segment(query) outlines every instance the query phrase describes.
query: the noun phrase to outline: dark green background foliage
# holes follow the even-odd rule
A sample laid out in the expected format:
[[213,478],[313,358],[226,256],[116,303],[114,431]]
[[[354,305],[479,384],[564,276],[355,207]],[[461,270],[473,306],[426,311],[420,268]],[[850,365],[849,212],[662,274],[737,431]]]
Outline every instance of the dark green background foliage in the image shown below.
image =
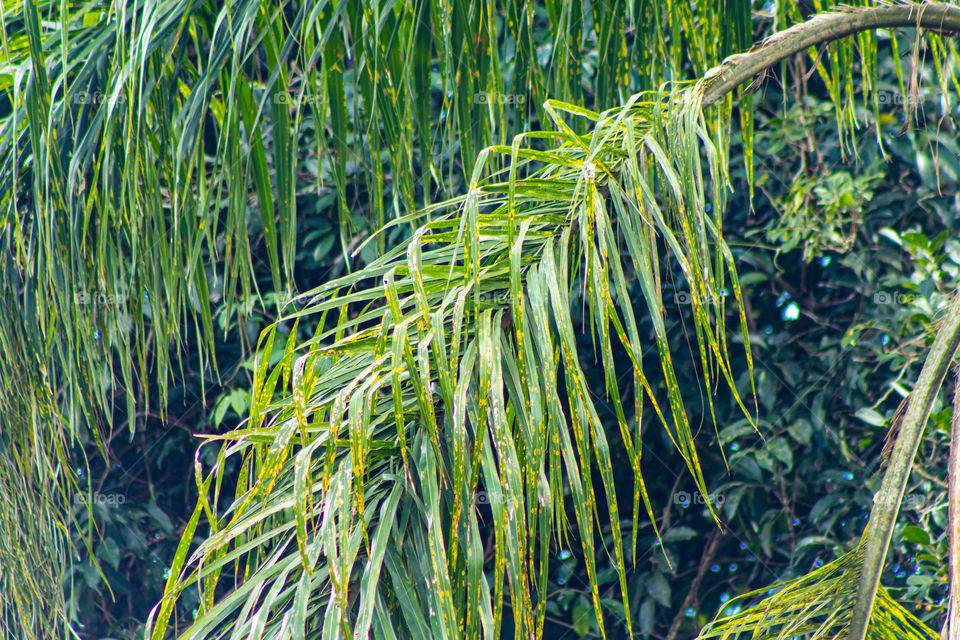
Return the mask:
[[[921,114],[913,127],[906,120],[888,38],[879,39],[880,121],[863,111],[855,147],[842,154],[829,92],[817,74],[802,82],[811,60],[793,59],[786,87],[771,79],[754,94],[756,135],[747,151],[736,136],[731,149],[731,177],[736,188],[726,210],[724,234],[736,260],[746,299],[762,441],[726,389],[703,389],[699,359],[673,359],[699,447],[700,463],[724,530],[717,530],[680,456],[651,411],[642,418],[644,474],[663,544],[641,514],[636,558],[628,557],[628,586],[634,631],[643,638],[690,638],[736,595],[806,573],[851,549],[859,539],[879,483],[880,452],[888,421],[917,376],[937,315],[960,282],[960,209],[957,129],[943,115],[932,64],[921,67]],[[93,503],[72,502],[74,558],[63,585],[75,628],[84,639],[141,637],[149,610],[160,600],[178,542],[197,500],[194,460],[198,434],[226,433],[248,417],[257,340],[292,291],[305,291],[357,269],[409,239],[410,225],[396,225],[350,260],[343,258],[385,220],[464,192],[477,152],[489,143],[509,144],[514,134],[549,126],[539,106],[548,96],[600,110],[669,78],[660,50],[635,23],[666,6],[642,1],[579,6],[553,2],[509,6],[494,15],[495,29],[477,33],[478,7],[457,2],[452,32],[412,46],[369,39],[374,30],[358,11],[350,39],[332,38],[319,69],[285,80],[294,99],[323,101],[331,119],[318,126],[316,110],[305,110],[292,138],[279,142],[270,130],[243,145],[263,145],[271,169],[280,159],[275,145],[293,148],[296,218],[293,251],[278,257],[255,202],[256,178],[245,177],[251,204],[239,207],[250,232],[250,280],[238,291],[224,289],[222,254],[205,247],[198,258],[207,277],[207,299],[193,304],[177,339],[180,359],[147,353],[146,391],[128,406],[126,373],[104,386],[114,416],[94,429],[78,418],[79,441],[72,446],[75,479]],[[883,585],[934,629],[942,624],[946,591],[945,476],[951,409],[945,399],[933,409],[900,517]],[[600,637],[580,546],[552,540],[545,638]],[[740,16],[724,33],[685,36],[717,49],[676,63],[677,77],[696,78],[714,61],[774,30],[768,3],[754,2],[751,33]],[[684,279],[663,282],[670,345],[696,345]],[[417,102],[375,100],[356,60],[364,50],[419,97]],[[597,567],[608,637],[626,637],[617,569],[604,554]],[[612,441],[617,430],[600,363],[584,357],[584,372]],[[261,97],[275,54],[267,44],[242,64],[255,97]],[[186,68],[206,63],[216,7],[211,4],[205,33],[196,32],[176,63]],[[619,504],[632,505],[635,480],[625,450],[611,448]],[[89,324],[92,340],[109,342],[120,324],[132,322],[99,306]],[[200,597],[193,586],[177,601],[170,632],[191,622]],[[733,330],[731,359],[741,397],[751,397],[747,364]],[[218,155],[219,123],[197,123],[207,155]],[[634,277],[635,313],[655,352],[654,333]],[[586,318],[573,314],[582,354],[594,349]],[[292,325],[281,324],[271,359],[278,362]],[[745,152],[755,167],[755,199],[748,202]],[[5,256],[6,293],[22,287]],[[634,406],[629,376],[620,381],[623,407]],[[211,245],[221,250],[237,230],[222,227]],[[299,324],[299,340],[315,335],[316,317]],[[208,470],[216,461],[216,450],[206,447],[198,459]],[[147,328],[158,320],[148,295],[143,310]],[[19,384],[17,369],[0,370],[4,386]],[[902,36],[898,52],[908,67],[911,38]],[[210,306],[212,333],[198,326],[204,306]],[[714,394],[718,428],[715,432],[705,396]],[[632,537],[632,513],[623,513],[623,540]],[[478,47],[444,47],[447,36],[458,44],[477,37]],[[493,531],[489,512],[481,505],[481,531]],[[605,546],[614,544],[608,522],[599,519]],[[125,293],[137,297],[145,290],[134,277]],[[324,74],[322,92],[300,89]],[[513,637],[508,601],[502,636]],[[487,108],[490,95],[510,97],[492,111]],[[621,348],[614,356],[625,372],[631,363]],[[595,477],[599,513],[604,513],[602,483]],[[234,483],[240,471],[232,461],[224,476]],[[211,341],[217,369],[208,366],[206,341]],[[115,357],[102,348],[101,365]],[[170,377],[151,373],[168,365]],[[206,534],[202,517],[195,541]],[[0,114],[10,113],[9,93]]]

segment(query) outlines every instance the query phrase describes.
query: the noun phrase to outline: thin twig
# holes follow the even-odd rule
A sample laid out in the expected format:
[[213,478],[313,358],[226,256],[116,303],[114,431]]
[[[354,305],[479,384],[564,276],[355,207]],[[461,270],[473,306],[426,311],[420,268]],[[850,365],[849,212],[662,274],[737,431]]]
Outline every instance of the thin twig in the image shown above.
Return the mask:
[[718,549],[723,538],[719,530],[713,530],[711,534],[705,551],[702,557],[696,576],[693,581],[686,597],[679,610],[674,618],[665,640],[675,640],[677,634],[685,616],[686,610],[697,605],[698,601],[698,591],[708,567],[712,564],[712,560]]

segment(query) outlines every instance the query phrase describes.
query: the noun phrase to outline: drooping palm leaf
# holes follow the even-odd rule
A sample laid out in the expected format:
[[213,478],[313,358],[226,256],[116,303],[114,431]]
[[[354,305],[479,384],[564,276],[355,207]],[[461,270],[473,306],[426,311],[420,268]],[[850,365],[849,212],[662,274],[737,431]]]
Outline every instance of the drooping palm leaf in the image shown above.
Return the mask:
[[[304,123],[311,126],[310,151],[318,161],[330,158],[345,247],[356,223],[346,198],[348,165],[369,165],[360,178],[369,193],[383,193],[389,167],[393,212],[410,214],[437,195],[452,196],[461,188],[453,175],[458,161],[469,175],[479,149],[508,140],[538,115],[546,126],[546,85],[563,89],[548,97],[582,97],[579,87],[570,89],[570,74],[537,58],[533,22],[535,5],[524,3],[328,3],[324,1],[268,4],[245,1],[229,3],[166,3],[107,6],[28,1],[5,5],[1,80],[12,109],[0,122],[1,202],[5,271],[19,270],[38,291],[38,316],[50,318],[42,330],[59,358],[50,386],[73,388],[70,398],[88,420],[110,419],[116,404],[103,389],[87,386],[80,364],[108,351],[116,354],[127,412],[133,414],[138,390],[154,369],[162,408],[176,353],[192,329],[207,358],[214,340],[210,290],[218,285],[227,327],[239,294],[246,300],[257,294],[251,252],[250,212],[258,221],[274,289],[290,291],[296,242],[295,172]],[[682,16],[683,36],[665,48],[679,61],[686,42],[699,51],[695,74],[727,52],[749,45],[749,3],[740,0],[728,8],[741,26],[718,39],[702,38],[694,23],[720,14],[720,2],[674,13],[668,0],[651,13],[599,2],[591,14],[602,55],[592,80],[596,104],[611,108],[640,86],[650,88],[673,75],[666,58],[652,58],[636,79],[626,73],[647,50],[625,44],[625,30],[648,42],[662,33],[662,22]],[[555,49],[580,52],[585,34],[573,7],[550,5],[546,17],[557,26]],[[129,315],[129,328],[103,327],[76,307],[77,294],[118,296],[118,316]],[[370,226],[379,230],[385,221],[385,202],[371,197]],[[152,339],[155,364],[140,351]],[[520,102],[520,109],[504,109],[504,97]],[[579,52],[572,61],[575,79],[583,62]],[[443,99],[439,109],[432,101],[438,88]],[[251,213],[247,195],[255,195]]]
[[[632,361],[637,417],[647,402],[664,424],[703,493],[707,494],[665,333],[659,252],[663,246],[688,280],[703,373],[710,388],[722,377],[740,401],[728,363],[724,288],[741,304],[731,256],[719,236],[727,172],[699,106],[699,88],[679,87],[674,92],[637,95],[622,108],[599,114],[551,100],[544,104],[557,130],[527,137],[557,141],[545,152],[523,147],[523,138],[480,154],[468,195],[432,209],[408,246],[395,249],[363,269],[304,294],[285,324],[339,310],[339,320],[298,345],[291,336],[283,359],[271,370],[263,360],[255,377],[250,421],[241,429],[212,439],[223,441],[221,460],[238,455],[247,471],[232,503],[223,513],[212,512],[217,500],[204,501],[216,531],[187,559],[179,556],[153,633],[160,638],[177,593],[198,582],[205,604],[188,636],[221,637],[220,621],[229,616],[235,629],[265,619],[265,637],[286,638],[317,631],[367,634],[375,615],[390,629],[429,629],[432,637],[498,637],[506,597],[519,636],[541,634],[550,540],[564,533],[567,507],[571,507],[591,582],[598,621],[603,627],[595,563],[597,517],[609,522],[627,619],[626,557],[607,434],[583,375],[571,299],[579,295],[619,422],[618,445],[626,447],[637,482],[633,507],[634,548],[641,497],[652,522],[655,516],[641,476],[639,428],[631,429],[621,402],[612,350],[619,341]],[[628,257],[645,293],[643,304],[655,327],[655,344],[642,344],[624,270]],[[489,498],[495,536],[492,585],[483,574],[477,491]],[[324,623],[291,624],[283,617],[296,611],[294,595],[305,580],[312,600],[298,605],[325,609]],[[241,560],[242,587],[214,605],[214,592],[227,560]],[[646,348],[656,349],[664,378],[650,380],[645,373]],[[486,173],[487,158],[496,152],[510,155],[509,171]],[[592,133],[577,136],[563,117],[588,118]],[[597,471],[608,513],[601,517],[594,489]],[[276,326],[266,336],[262,353],[270,353]],[[219,467],[197,479],[221,476]],[[745,317],[738,326],[746,342]]]
[[[201,370],[215,373],[214,328],[240,325],[257,300],[261,256],[276,292],[292,290],[297,231],[297,169],[307,159],[332,170],[316,172],[315,194],[334,187],[344,249],[364,224],[379,230],[385,220],[462,191],[460,177],[486,145],[504,143],[538,117],[546,123],[543,101],[550,96],[579,103],[587,96],[606,108],[680,73],[671,67],[688,49],[701,51],[694,73],[718,60],[715,39],[703,40],[693,21],[730,13],[740,28],[720,30],[724,52],[749,46],[749,1],[704,2],[694,11],[682,3],[596,3],[587,14],[575,3],[477,2],[231,2],[81,3],[16,0],[3,2],[0,59],[0,279],[3,301],[23,313],[0,316],[4,371],[0,373],[0,421],[14,451],[5,475],[60,485],[57,502],[32,504],[36,512],[59,513],[78,488],[70,475],[75,436],[121,414],[133,430],[151,399],[164,411],[170,381],[182,373],[185,344],[197,343]],[[61,579],[40,573],[20,576],[25,594],[55,593]],[[355,185],[387,199],[371,198],[369,211],[356,213],[346,193]],[[544,60],[536,20],[551,24],[550,55]],[[19,619],[62,620],[65,606],[50,603],[59,615],[22,614]],[[6,566],[40,567],[33,561],[1,566],[0,583],[14,579]],[[663,40],[663,27],[668,21],[683,37]],[[33,471],[13,462],[38,455]],[[45,495],[30,484],[21,499]],[[67,540],[54,535],[46,546],[59,549]],[[599,64],[589,66],[595,41]],[[652,41],[664,55],[649,55]],[[111,299],[107,309],[92,301]]]
[[[544,125],[549,117],[542,98],[580,93],[574,72],[547,79],[533,37],[531,5],[473,5],[436,3],[387,8],[376,5],[165,4],[99,7],[27,2],[5,7],[4,86],[11,88],[13,112],[0,123],[3,287],[23,308],[33,350],[21,357],[12,351],[5,361],[35,363],[46,373],[27,391],[5,384],[3,406],[29,406],[36,397],[47,403],[41,412],[48,420],[31,419],[19,425],[49,445],[41,466],[67,462],[63,449],[52,446],[64,431],[72,438],[82,415],[92,424],[124,399],[132,416],[136,392],[154,368],[163,398],[171,372],[170,346],[176,356],[192,322],[205,354],[213,335],[207,263],[217,264],[212,279],[222,281],[228,310],[239,292],[247,300],[255,289],[248,222],[259,219],[274,287],[290,276],[296,229],[291,173],[306,102],[313,117],[330,126],[331,140],[314,139],[319,154],[332,152],[345,243],[352,229],[345,194],[348,160],[368,147],[373,161],[364,178],[370,191],[379,194],[386,175],[378,159],[387,147],[395,181],[393,211],[411,213],[417,205],[413,184],[419,183],[425,199],[433,188],[452,193],[455,156],[469,169],[477,149],[506,140],[507,118],[497,106],[472,104],[471,87],[501,92],[501,71],[509,66],[516,92],[532,86],[530,105]],[[597,104],[607,107],[629,94],[624,70],[637,68],[642,85],[679,75],[679,62],[688,51],[698,76],[727,52],[745,47],[749,39],[749,3],[699,3],[641,3],[637,5],[599,5],[590,11],[602,59],[595,86]],[[582,60],[583,15],[563,3],[546,7],[549,20],[559,28],[553,56],[578,70]],[[848,62],[854,59],[852,45],[840,44],[821,67],[836,96],[853,96]],[[602,351],[613,332],[630,331],[629,318],[605,314],[602,277],[586,297],[602,312],[591,320]],[[697,310],[697,329],[714,328],[699,336],[704,360],[716,357],[714,342],[722,347],[724,315],[703,307]],[[116,327],[76,306],[77,293],[120,297]],[[606,274],[601,234],[595,243],[570,231],[567,246],[583,252],[582,271]],[[442,123],[435,129],[427,98],[435,58],[444,96]],[[707,223],[676,231],[683,248],[688,233],[709,238],[721,229]],[[683,417],[673,407],[674,436],[689,462],[696,452],[684,450]],[[423,308],[434,309],[441,292],[429,275],[425,283]],[[604,178],[613,210],[630,187]],[[509,224],[499,252],[511,251],[520,232]],[[852,122],[853,112],[835,98],[842,130]],[[451,266],[431,246],[423,253],[429,264]],[[376,201],[369,212],[375,226],[387,216]],[[510,287],[532,264],[510,267]],[[783,19],[797,19],[787,3],[777,3]],[[721,167],[726,156],[725,137],[715,143]],[[401,417],[411,410],[411,398],[400,394]],[[92,104],[78,99],[81,93],[108,96]],[[411,346],[420,345],[420,327],[410,326]],[[871,74],[870,47],[864,47],[864,75]],[[417,412],[431,403],[427,395],[415,398]],[[561,252],[556,264],[582,264]],[[424,349],[427,360],[440,348],[437,340]],[[445,179],[433,159],[447,157]],[[458,374],[434,370],[438,383]],[[695,292],[705,300],[723,285]],[[113,355],[120,368],[120,385],[114,384]],[[247,207],[247,193],[255,194],[253,217]],[[521,384],[532,369],[517,367]],[[954,51],[933,37],[938,52]],[[558,290],[579,280],[559,278]],[[617,31],[622,17],[635,28]],[[596,198],[588,187],[576,198]],[[410,366],[402,348],[395,357]],[[663,38],[663,21],[672,33]]]
[[[437,636],[498,636],[506,587],[518,635],[538,634],[542,629],[542,602],[532,584],[545,584],[549,537],[564,530],[562,486],[570,492],[599,622],[603,626],[594,567],[592,461],[597,461],[605,488],[621,586],[626,590],[617,505],[608,481],[608,445],[579,368],[569,297],[579,281],[589,323],[610,382],[617,379],[610,356],[610,323],[633,358],[636,385],[647,390],[655,410],[663,416],[643,372],[632,316],[613,251],[621,237],[640,280],[655,327],[663,312],[654,257],[658,236],[680,265],[691,289],[703,370],[731,380],[725,357],[721,288],[727,277],[740,297],[720,235],[726,163],[715,141],[700,106],[709,83],[630,100],[623,109],[601,114],[548,101],[544,106],[559,131],[529,136],[560,141],[547,151],[523,150],[514,142],[507,181],[482,174],[487,152],[482,153],[467,196],[457,200],[459,214],[449,217],[437,206],[405,250],[395,250],[362,271],[308,293],[288,321],[340,309],[340,321],[297,348],[289,343],[284,360],[270,372],[264,365],[258,373],[250,426],[225,436],[224,455],[242,455],[249,474],[225,514],[214,514],[216,531],[187,562],[197,567],[171,578],[154,633],[161,635],[177,593],[201,582],[208,604],[187,635],[219,638],[225,616],[244,629],[248,619],[271,638],[313,633],[366,635],[374,616],[383,621],[374,634],[400,629]],[[663,420],[703,490],[689,430],[671,371],[668,345],[658,340],[673,421]],[[495,538],[492,592],[483,568],[474,493],[481,484],[496,497],[491,506]],[[271,553],[244,558],[242,587],[214,606],[213,593],[223,562],[246,548]],[[286,625],[292,607],[307,612],[306,584],[327,615],[323,624]],[[560,118],[559,110],[594,121],[591,135],[579,136]],[[639,466],[639,442],[632,440],[618,406],[623,444]],[[716,220],[707,216],[703,184],[711,183]],[[266,544],[278,531],[290,531],[284,544]],[[637,495],[649,505],[639,474]],[[394,519],[395,498],[406,517]],[[546,166],[531,170],[522,159]],[[499,304],[485,304],[492,290]],[[279,379],[284,391],[273,399]],[[182,571],[185,553],[173,569]]]

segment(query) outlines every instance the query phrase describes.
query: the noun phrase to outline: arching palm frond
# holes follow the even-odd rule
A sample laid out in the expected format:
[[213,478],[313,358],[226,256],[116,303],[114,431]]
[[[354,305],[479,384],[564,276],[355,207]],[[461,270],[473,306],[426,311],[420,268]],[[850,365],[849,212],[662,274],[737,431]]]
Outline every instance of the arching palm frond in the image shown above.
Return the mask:
[[[599,114],[553,101],[545,103],[557,129],[518,137],[511,147],[495,147],[481,154],[467,196],[433,209],[407,246],[391,251],[368,267],[300,296],[303,308],[284,317],[284,324],[339,313],[337,322],[320,321],[314,338],[298,343],[292,331],[281,361],[271,370],[263,359],[255,377],[250,423],[224,437],[217,469],[198,471],[204,509],[215,529],[183,566],[186,548],[175,564],[153,637],[160,638],[177,593],[199,584],[204,602],[189,637],[221,637],[225,617],[235,629],[266,623],[264,637],[277,639],[322,632],[389,637],[389,628],[413,637],[498,637],[506,597],[518,637],[538,636],[542,629],[550,540],[565,535],[567,506],[571,506],[602,626],[595,560],[598,507],[605,502],[627,618],[625,545],[611,465],[609,440],[584,377],[572,299],[584,307],[584,322],[606,374],[608,396],[620,422],[617,444],[626,448],[635,476],[633,546],[641,497],[652,522],[655,516],[642,479],[639,419],[646,403],[663,422],[702,492],[707,494],[667,342],[660,253],[663,246],[687,279],[705,385],[710,388],[722,377],[739,401],[728,361],[724,288],[741,302],[733,261],[720,236],[727,171],[699,104],[699,86],[669,92],[637,95],[625,107]],[[631,428],[622,405],[612,353],[618,341],[629,355],[636,390],[636,425]],[[243,479],[229,508],[217,514],[205,488],[220,480],[230,457],[243,460]],[[622,258],[628,257],[644,291],[641,307],[654,321],[655,344],[641,341]],[[246,578],[232,595],[215,603],[215,587],[227,569]],[[486,549],[477,507],[478,494],[490,504],[494,545]],[[510,154],[508,171],[485,173],[488,155]],[[589,119],[593,133],[577,136],[563,116]],[[659,354],[660,381],[646,373],[647,346]],[[545,152],[525,147],[524,138],[555,141]],[[261,353],[271,353],[276,326],[262,338]],[[486,550],[495,553],[491,569],[483,561]],[[594,486],[603,486],[603,501],[594,495]]]

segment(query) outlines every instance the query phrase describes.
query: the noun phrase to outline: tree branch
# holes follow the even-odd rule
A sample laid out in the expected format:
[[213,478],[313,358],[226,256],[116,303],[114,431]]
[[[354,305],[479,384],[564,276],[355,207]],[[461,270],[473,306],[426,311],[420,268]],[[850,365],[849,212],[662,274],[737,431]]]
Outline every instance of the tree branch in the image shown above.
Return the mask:
[[706,72],[702,104],[706,106],[717,102],[745,82],[783,60],[810,47],[832,42],[865,30],[900,27],[918,27],[943,32],[960,32],[960,6],[937,3],[924,3],[843,10],[819,15],[805,22],[773,35],[747,53],[729,56],[720,65]]

